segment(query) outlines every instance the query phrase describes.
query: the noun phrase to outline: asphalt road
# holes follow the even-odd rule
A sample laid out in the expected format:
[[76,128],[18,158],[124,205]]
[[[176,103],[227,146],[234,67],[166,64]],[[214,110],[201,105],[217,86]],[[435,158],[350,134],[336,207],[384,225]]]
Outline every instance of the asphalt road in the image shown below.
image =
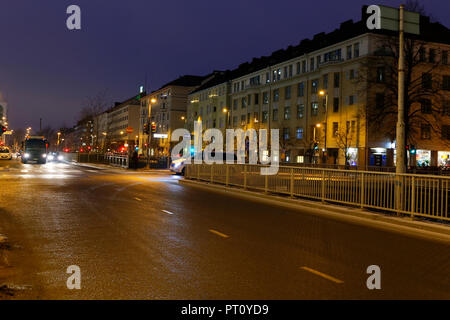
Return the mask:
[[[0,233],[9,236],[10,250],[3,249],[3,259],[0,263],[0,285],[8,283],[12,297],[0,291],[0,299],[260,299],[369,299],[450,298],[450,245],[320,217],[304,212],[281,208],[178,184],[180,178],[165,171],[133,172],[122,170],[99,170],[67,164],[25,165],[14,161],[0,161]],[[366,268],[377,264],[381,269],[381,290],[368,290]],[[78,265],[81,271],[81,290],[67,290],[67,266]]]

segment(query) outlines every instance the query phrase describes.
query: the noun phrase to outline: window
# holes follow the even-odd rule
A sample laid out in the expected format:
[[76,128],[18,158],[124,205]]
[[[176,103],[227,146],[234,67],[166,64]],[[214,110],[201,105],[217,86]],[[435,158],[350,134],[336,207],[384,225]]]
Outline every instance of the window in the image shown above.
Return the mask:
[[270,73],[268,72],[266,72],[266,83],[270,83]]
[[216,128],[216,121],[214,118],[212,127],[215,128]]
[[447,100],[443,101],[443,114],[446,115],[450,116],[450,100]]
[[291,113],[290,106],[285,106],[284,111],[284,119],[286,120],[290,120],[291,116]]
[[422,88],[425,89],[431,89],[432,85],[432,75],[429,73],[422,73]]
[[233,101],[233,109],[236,110],[238,106],[238,101],[239,100],[235,99]]
[[334,137],[336,137],[339,129],[338,122],[333,122],[332,127],[333,128],[332,135]]
[[450,140],[450,125],[443,125],[442,128],[442,139],[446,140]]
[[431,139],[431,126],[428,124],[422,124],[421,127],[421,138],[424,139]]
[[340,74],[337,72],[335,72],[334,75],[334,88],[339,88],[340,84]]
[[251,104],[251,95],[248,95],[247,100],[248,105],[250,106]]
[[292,77],[293,75],[293,65],[289,65],[289,77]]
[[317,102],[313,102],[311,105],[312,109],[312,114],[313,116],[317,116],[319,107]]
[[300,82],[298,85],[298,97],[303,97],[304,95],[304,82]]
[[303,118],[304,114],[304,104],[299,104],[297,107],[297,118],[299,119]]
[[238,117],[236,116],[234,116],[233,119],[233,126],[237,126]]
[[289,87],[285,87],[285,98],[286,100],[291,98],[291,86],[287,86]]
[[249,112],[247,115],[247,124],[249,124],[251,119],[251,115]]
[[299,61],[296,65],[296,73],[297,75],[300,74],[301,70],[301,65]]
[[328,88],[328,74],[325,74],[323,77],[323,88],[326,89]]
[[356,122],[357,121],[353,120],[351,122],[351,132],[354,133],[356,129]]
[[352,80],[355,78],[355,70],[353,69],[352,68],[349,72],[349,79]]
[[333,112],[339,112],[339,99],[340,98],[337,97],[333,98]]
[[429,52],[429,61],[430,63],[434,63],[435,61],[436,54],[436,50],[435,49],[431,49],[430,47]]
[[275,102],[279,101],[279,89],[275,89],[273,92],[273,101]]
[[278,121],[278,109],[274,109],[273,112],[272,120],[274,121]]
[[422,46],[419,50],[419,61],[421,62],[425,62],[426,57],[425,56],[425,48],[423,47]]
[[441,58],[442,64],[447,65],[448,63],[448,51],[442,51],[442,60]]
[[286,66],[285,65],[283,74],[284,78],[287,78],[288,76],[288,67]]
[[385,95],[381,93],[377,93],[376,96],[376,102],[375,104],[377,109],[383,109],[384,107],[384,105]]
[[355,43],[354,46],[354,56],[355,58],[359,57],[359,43]]
[[311,83],[311,93],[317,93],[318,91],[318,80],[316,79],[314,80],[312,80]]
[[356,96],[352,95],[350,96],[349,97],[349,105],[353,105],[355,102],[355,97]]
[[243,108],[247,107],[247,102],[245,97],[244,97],[242,98],[241,99],[241,107]]
[[306,73],[307,71],[307,69],[306,60],[304,61],[302,61],[302,73]]
[[316,57],[316,65],[318,69],[321,62],[321,56],[320,55]]
[[445,90],[450,90],[450,76],[443,76],[442,89]]
[[352,59],[352,46],[350,45],[351,46],[347,46],[346,51],[347,49],[347,60]]
[[313,71],[314,69],[314,58],[311,58],[310,61],[310,71]]
[[258,121],[258,114],[259,116],[258,112],[254,112],[254,122],[257,123]]
[[283,128],[283,139],[285,140],[289,140],[290,136],[289,128]]
[[279,69],[281,68],[277,69],[277,79],[278,81],[281,80],[281,69]]
[[263,92],[263,104],[268,104],[269,102],[268,92]]
[[421,103],[421,112],[424,114],[431,114],[432,112],[432,107],[431,100],[427,99],[422,99],[420,103]]
[[254,104],[257,105],[259,104],[259,95],[257,92],[254,96]]
[[241,115],[241,125],[245,125],[246,121],[246,115],[244,114],[245,115]]
[[296,138],[299,139],[303,139],[303,128],[301,127],[297,127],[296,132]]
[[267,122],[268,118],[268,113],[267,111],[263,111],[262,114],[262,122],[265,123]]
[[385,68],[383,67],[378,67],[377,70],[377,75],[376,82],[379,83],[384,83],[385,81]]

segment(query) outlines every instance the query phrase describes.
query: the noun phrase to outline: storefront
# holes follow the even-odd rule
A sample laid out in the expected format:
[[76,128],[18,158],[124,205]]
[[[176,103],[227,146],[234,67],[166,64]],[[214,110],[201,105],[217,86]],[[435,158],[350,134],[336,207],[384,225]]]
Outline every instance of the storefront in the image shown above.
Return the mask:
[[439,167],[450,167],[450,151],[438,151],[438,156],[437,163]]
[[357,166],[358,154],[358,149],[356,148],[348,148],[347,152],[348,160],[348,164],[352,166]]
[[416,166],[420,167],[429,166],[431,165],[431,151],[429,150],[420,150],[420,149],[416,151]]
[[372,166],[386,166],[387,164],[387,149],[385,148],[371,148],[370,150],[370,154],[369,165]]

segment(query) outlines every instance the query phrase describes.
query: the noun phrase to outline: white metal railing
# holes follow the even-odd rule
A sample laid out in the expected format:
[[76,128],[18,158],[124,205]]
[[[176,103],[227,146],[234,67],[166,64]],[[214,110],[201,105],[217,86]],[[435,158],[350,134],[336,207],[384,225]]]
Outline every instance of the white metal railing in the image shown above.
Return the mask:
[[265,192],[284,194],[294,197],[300,197],[314,199],[324,202],[332,202],[367,208],[391,211],[412,216],[419,216],[450,221],[449,208],[450,186],[450,177],[425,175],[403,174],[380,172],[329,169],[280,166],[277,174],[266,176],[260,174],[260,170],[264,165],[234,164],[191,164],[186,167],[186,178],[229,186],[233,186]]
[[106,154],[105,157],[105,162],[113,166],[123,167],[124,168],[128,168],[128,162],[129,160],[127,155],[110,155]]

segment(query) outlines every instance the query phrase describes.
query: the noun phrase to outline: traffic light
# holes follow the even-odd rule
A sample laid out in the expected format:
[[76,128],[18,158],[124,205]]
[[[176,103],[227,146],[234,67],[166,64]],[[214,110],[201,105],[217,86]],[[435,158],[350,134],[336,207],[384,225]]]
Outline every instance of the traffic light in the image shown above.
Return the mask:
[[151,127],[151,131],[152,133],[156,133],[156,124],[154,123],[152,123]]
[[407,145],[405,146],[407,151],[409,151],[410,150],[409,145]]
[[411,145],[410,152],[412,154],[416,154],[416,149],[414,145]]
[[2,133],[5,133],[7,130],[8,129],[4,126],[1,127],[0,136],[4,134]]
[[149,134],[149,124],[147,123],[145,124],[144,125],[144,134]]
[[318,148],[318,144],[316,141],[314,144],[313,150],[317,150]]

